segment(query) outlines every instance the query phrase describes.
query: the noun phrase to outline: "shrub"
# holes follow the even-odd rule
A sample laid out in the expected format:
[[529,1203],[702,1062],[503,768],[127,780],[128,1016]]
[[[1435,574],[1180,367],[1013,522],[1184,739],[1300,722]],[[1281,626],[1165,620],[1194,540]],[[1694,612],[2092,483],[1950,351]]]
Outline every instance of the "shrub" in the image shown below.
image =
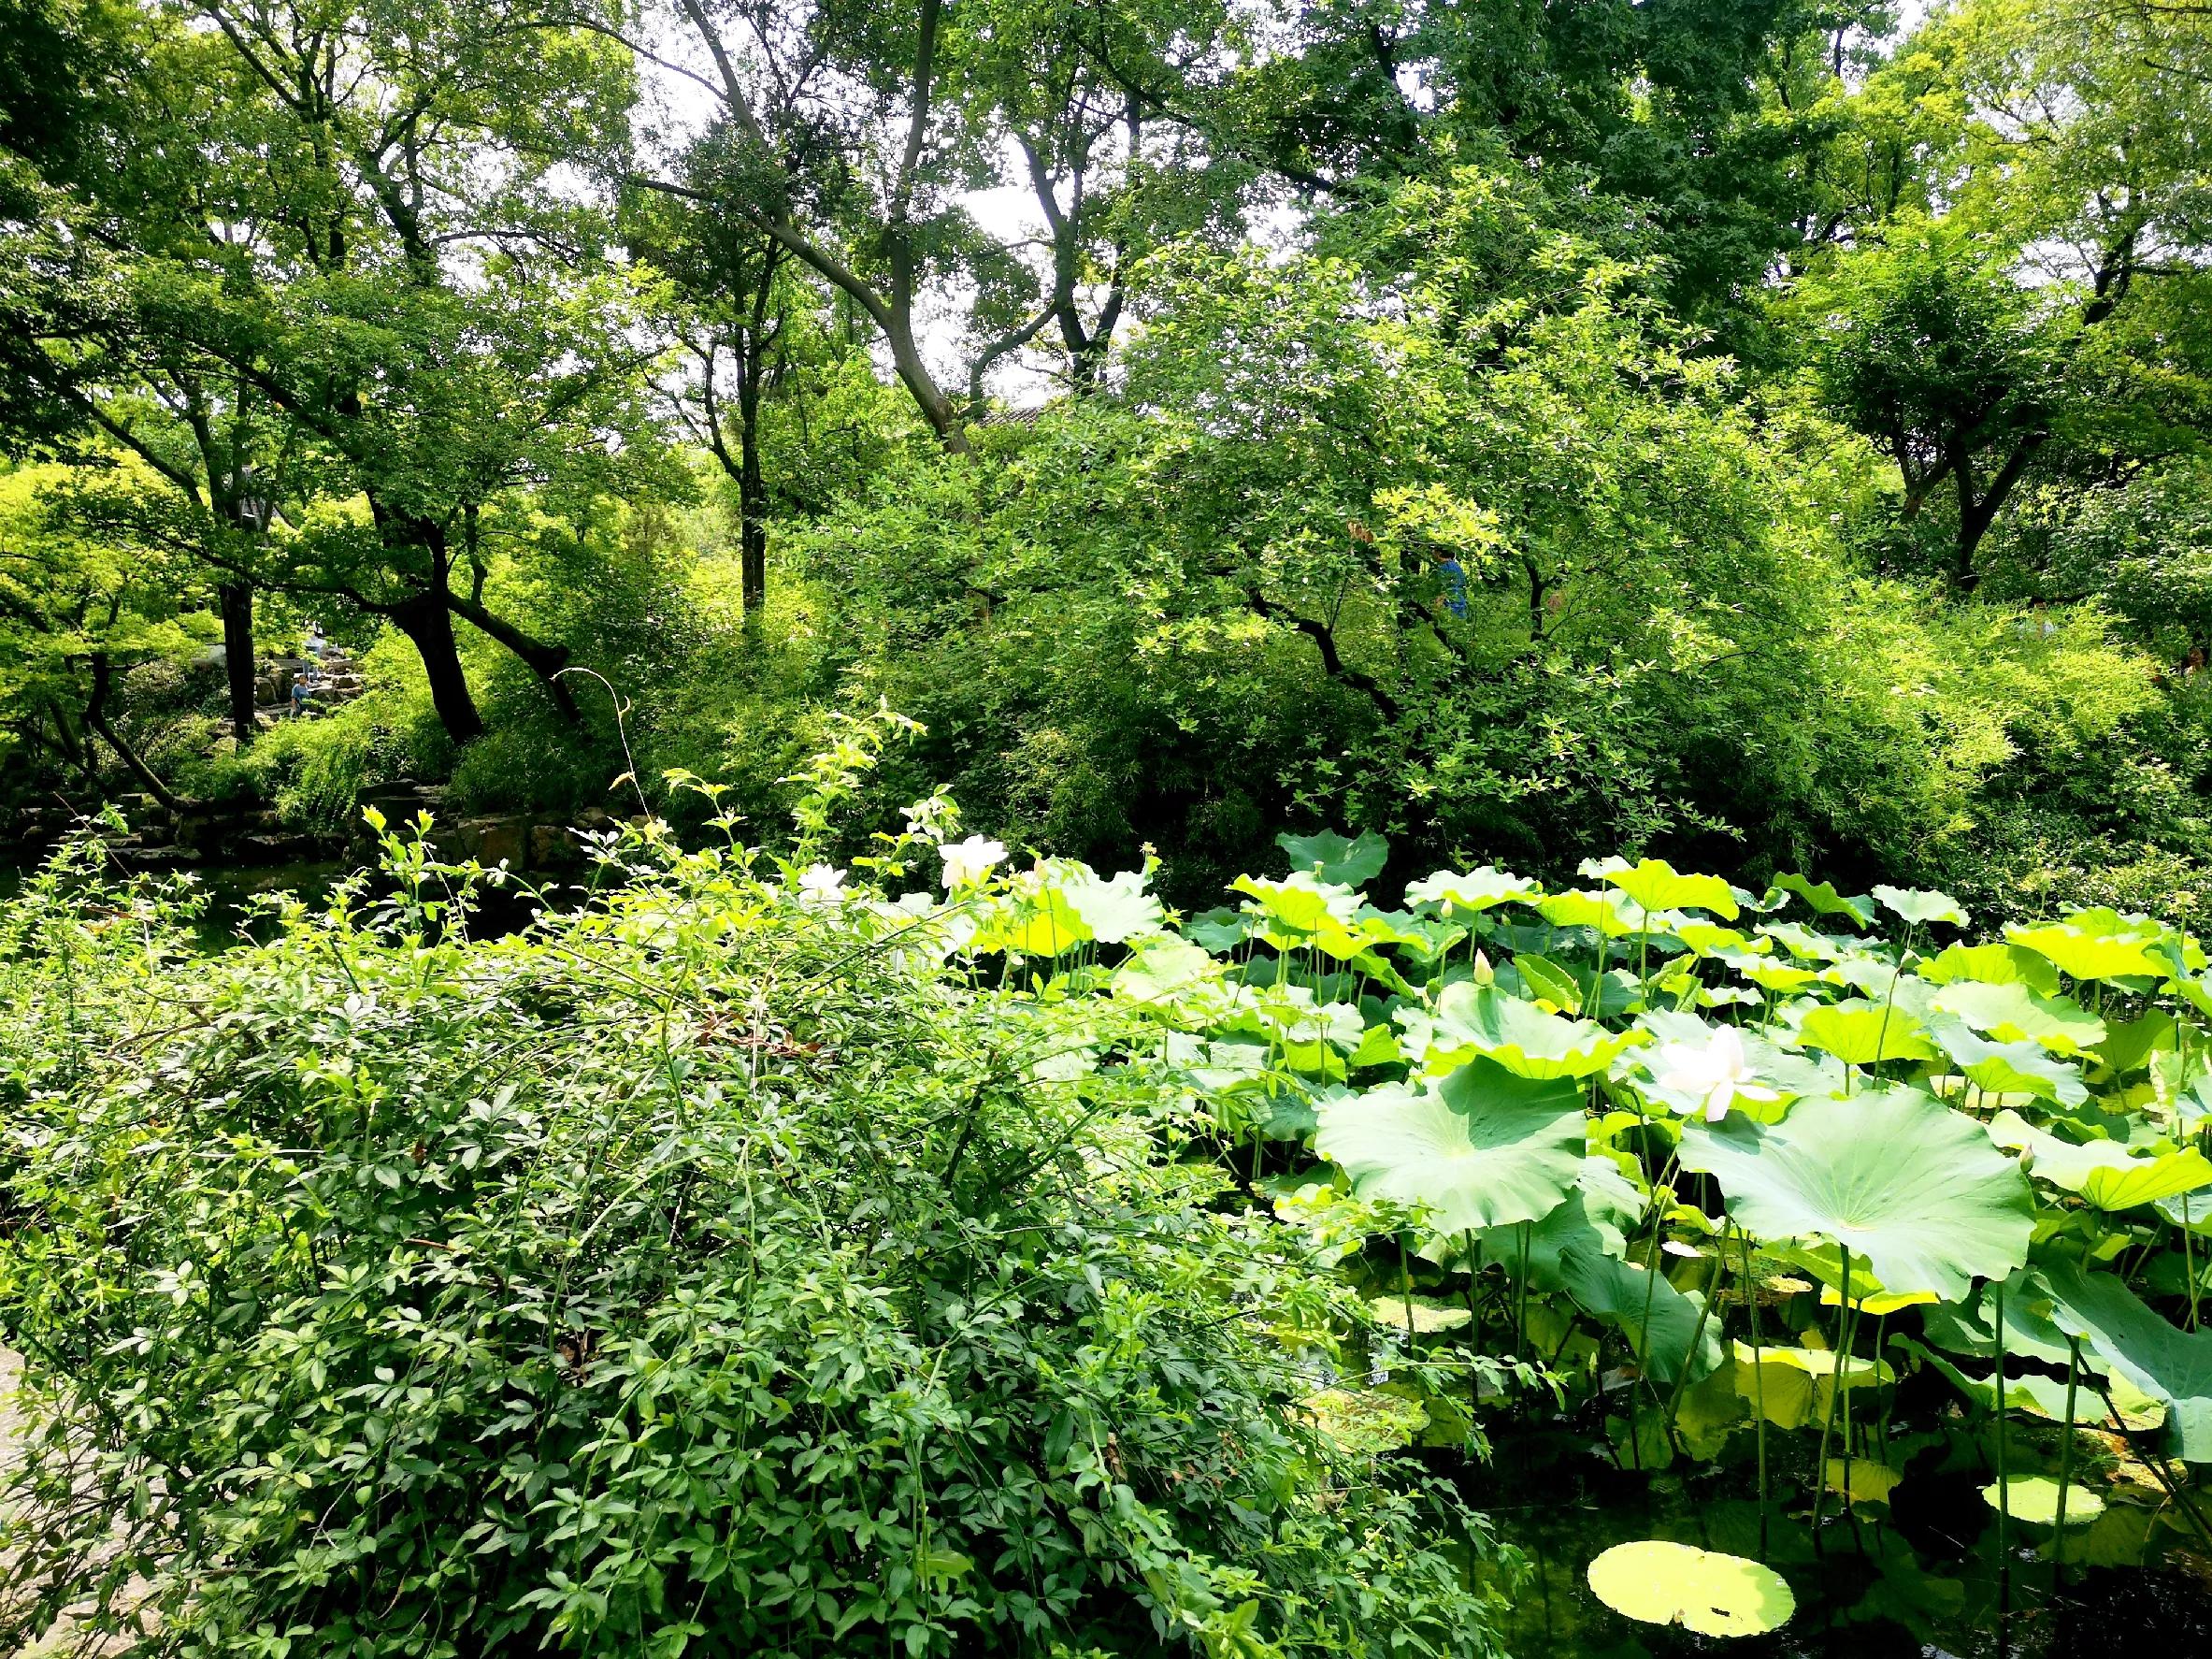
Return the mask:
[[738,850],[680,857],[648,834],[609,851],[596,900],[502,940],[468,936],[464,872],[387,841],[396,898],[373,903],[356,880],[318,913],[292,904],[273,943],[187,963],[175,897],[108,888],[71,852],[0,915],[0,1095],[9,1114],[0,1325],[24,1353],[29,1449],[16,1476],[10,1640],[89,1597],[89,1627],[138,1630],[131,1652],[330,1654],[1004,1652],[1476,1653],[1490,1650],[1487,1531],[1454,1501],[1340,1452],[1303,1414],[1316,1381],[1281,1334],[1331,1329],[1342,1295],[1273,1221],[1227,1198],[1217,1165],[1178,1156],[1187,1118],[1149,1025],[1096,1001],[984,984],[906,911],[874,899],[809,902],[791,872]]

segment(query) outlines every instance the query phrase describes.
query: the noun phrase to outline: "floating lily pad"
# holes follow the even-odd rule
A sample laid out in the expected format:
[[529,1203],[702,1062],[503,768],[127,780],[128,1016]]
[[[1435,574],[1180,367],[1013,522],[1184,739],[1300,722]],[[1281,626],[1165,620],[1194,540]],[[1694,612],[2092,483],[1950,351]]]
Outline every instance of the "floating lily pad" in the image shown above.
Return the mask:
[[[2052,1477],[2033,1476],[1990,1484],[1981,1489],[1985,1501],[1994,1509],[2003,1502],[2012,1519],[2038,1525],[2054,1526],[2058,1523],[2060,1483]],[[2089,1524],[2104,1511],[2104,1498],[2078,1481],[2072,1481],[2066,1489],[2065,1525]]]
[[1647,1540],[1614,1546],[1589,1564],[1587,1576],[1593,1593],[1612,1609],[1639,1622],[1683,1627],[1698,1634],[1716,1637],[1760,1635],[1782,1626],[1795,1612],[1794,1595],[1780,1575],[1759,1562],[1661,1540]]
[[[1415,1334],[1434,1334],[1462,1328],[1472,1322],[1472,1313],[1468,1307],[1420,1297],[1411,1298],[1411,1328]],[[1408,1300],[1399,1297],[1372,1299],[1368,1307],[1378,1324],[1388,1330],[1402,1332],[1408,1327]]]

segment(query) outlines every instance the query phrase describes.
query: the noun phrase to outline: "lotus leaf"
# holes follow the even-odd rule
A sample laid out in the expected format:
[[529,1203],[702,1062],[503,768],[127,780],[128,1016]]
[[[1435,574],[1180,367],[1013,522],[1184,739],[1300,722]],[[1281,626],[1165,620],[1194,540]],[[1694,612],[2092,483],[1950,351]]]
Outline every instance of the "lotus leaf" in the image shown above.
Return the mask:
[[2119,1143],[2104,1139],[2076,1144],[2031,1125],[2010,1109],[1999,1112],[1988,1126],[1990,1138],[1999,1147],[2033,1151],[2032,1176],[2066,1190],[2079,1193],[2098,1208],[2109,1211],[2124,1210],[2212,1186],[2212,1164],[2195,1147],[2142,1159]]
[[1872,890],[1872,896],[1885,907],[1907,922],[1923,926],[1941,921],[1962,929],[1970,924],[1969,913],[1948,895],[1938,891],[1901,889],[1890,886],[1877,885]]
[[1826,1417],[1831,1394],[1839,1388],[1846,1392],[1889,1385],[1895,1375],[1885,1362],[1855,1355],[1845,1361],[1831,1349],[1762,1346],[1754,1352],[1752,1346],[1738,1339],[1733,1346],[1737,1391],[1776,1426],[1790,1431]]
[[1692,1381],[1712,1372],[1723,1362],[1723,1349],[1714,1321],[1706,1316],[1701,1294],[1678,1291],[1665,1278],[1638,1264],[1602,1253],[1588,1241],[1574,1241],[1559,1251],[1558,1271],[1564,1291],[1587,1316],[1621,1330],[1646,1372],[1661,1383],[1673,1383],[1687,1373]]
[[1547,896],[1535,901],[1535,908],[1551,925],[1560,928],[1592,927],[1607,939],[1625,936],[1642,930],[1642,918],[1625,905],[1617,896],[1609,892],[1570,891]]
[[1325,882],[1358,888],[1380,873],[1387,858],[1387,842],[1372,831],[1363,831],[1354,840],[1335,832],[1324,830],[1308,836],[1277,835],[1277,844],[1287,855],[1293,871],[1315,873]]
[[2172,975],[2172,963],[2153,952],[2167,942],[2166,932],[2141,916],[2125,916],[2107,909],[2075,912],[2064,923],[2006,928],[2008,942],[2045,957],[2062,972],[2078,980],[2141,978],[2162,983]]
[[1433,1334],[1463,1328],[1472,1322],[1473,1315],[1468,1307],[1415,1296],[1409,1301],[1400,1297],[1379,1298],[1369,1302],[1369,1308],[1377,1324],[1387,1330],[1404,1332],[1409,1322],[1415,1334]]
[[2144,1304],[2115,1275],[2085,1272],[2077,1263],[2064,1262],[2045,1269],[2041,1277],[2050,1295],[2049,1316],[2061,1329],[2085,1340],[2104,1361],[2145,1392],[2166,1403],[2170,1432],[2180,1456],[2190,1462],[2212,1462],[2212,1330],[2183,1333]]
[[1760,1239],[1773,1241],[1816,1236],[1845,1247],[1893,1291],[1930,1290],[1951,1301],[1964,1295],[1975,1276],[2003,1277],[2023,1263],[2033,1228],[2033,1198],[2016,1164],[1992,1147],[1980,1124],[1913,1088],[1896,1087],[1848,1099],[1811,1098],[1799,1102],[1780,1123],[1763,1126],[1735,1117],[1718,1124],[1692,1123],[1685,1131],[1679,1155],[1684,1168],[1713,1175],[1728,1198],[1731,1219]]
[[1531,992],[1567,1014],[1579,1013],[1583,1000],[1581,985],[1567,970],[1539,953],[1520,953],[1515,959],[1514,965],[1519,970]]
[[1585,1135],[1580,1092],[1571,1081],[1525,1078],[1479,1057],[1440,1082],[1415,1089],[1397,1085],[1328,1103],[1321,1107],[1314,1149],[1345,1168],[1360,1196],[1427,1207],[1447,1235],[1541,1219],[1559,1204],[1576,1179],[1584,1157]]
[[1829,883],[1815,884],[1803,874],[1792,873],[1777,875],[1769,891],[1790,893],[1802,898],[1818,916],[1843,916],[1858,927],[1863,927],[1874,920],[1875,913],[1874,902],[1867,897],[1844,897]]
[[1108,944],[1122,944],[1137,937],[1157,933],[1165,924],[1164,910],[1158,900],[1144,891],[1146,876],[1137,871],[1101,879],[1086,866],[1078,864],[1059,884],[1064,898],[1096,940]]
[[1266,916],[1299,933],[1312,933],[1328,917],[1348,926],[1357,915],[1361,902],[1350,887],[1324,882],[1310,871],[1299,871],[1281,881],[1270,881],[1241,874],[1231,885],[1233,890],[1248,894]]
[[1508,902],[1536,900],[1543,890],[1535,882],[1488,867],[1467,873],[1439,872],[1406,887],[1407,903],[1437,903],[1450,910],[1479,912]]
[[[1999,1480],[1981,1489],[1983,1497],[1992,1509],[2003,1506],[2013,1519],[2038,1525],[2054,1526],[2059,1522],[2061,1487],[2056,1479],[2043,1475]],[[2101,1495],[2078,1482],[2072,1482],[2065,1492],[2064,1522],[2068,1526],[2090,1523],[2104,1511],[2105,1504]]]
[[1892,1491],[1904,1479],[1901,1472],[1872,1459],[1855,1457],[1847,1459],[1829,1458],[1824,1465],[1824,1482],[1828,1489],[1853,1503],[1874,1502],[1887,1504]]
[[1616,1545],[1588,1565],[1587,1577],[1592,1592],[1610,1608],[1627,1617],[1649,1623],[1681,1626],[1701,1636],[1758,1636],[1780,1627],[1793,1616],[1796,1601],[1786,1580],[1772,1569],[1755,1561],[1659,1539]]
[[2077,1070],[2053,1058],[2039,1045],[2030,1041],[2002,1042],[1978,1037],[1961,1017],[1939,1017],[1930,1027],[1931,1033],[1959,1069],[1959,1075],[1985,1093],[1996,1095],[2029,1094],[2064,1105],[2076,1105],[2087,1100],[2088,1090]]
[[1935,1010],[1958,1015],[1978,1030],[2001,1042],[2032,1040],[2058,1054],[2071,1056],[2093,1047],[2105,1040],[2108,1031],[2103,1021],[2067,998],[2040,996],[2023,984],[1957,981],[1944,986],[1932,1001]]
[[1623,1051],[1642,1040],[1642,1032],[1610,1032],[1598,1024],[1547,1014],[1531,1003],[1495,987],[1458,981],[1445,988],[1425,1033],[1409,1017],[1408,1033],[1426,1046],[1426,1069],[1433,1075],[1478,1053],[1522,1075],[1534,1078],[1582,1077],[1604,1071]]
[[1816,1006],[1806,1012],[1797,1027],[1805,1045],[1821,1049],[1848,1064],[1870,1065],[1892,1060],[1934,1060],[1941,1056],[1917,1020],[1903,1009],[1857,1000]]
[[1633,866],[1616,857],[1598,862],[1585,862],[1580,873],[1597,878],[1617,890],[1647,914],[1669,910],[1701,909],[1732,921],[1741,914],[1730,885],[1717,876],[1677,873],[1666,860],[1647,858]]
[[1932,982],[1942,985],[1961,980],[1975,980],[1993,984],[2021,983],[2039,994],[2053,995],[2061,989],[2058,971],[2047,959],[2005,942],[1973,945],[1955,944],[1918,964],[1917,973]]

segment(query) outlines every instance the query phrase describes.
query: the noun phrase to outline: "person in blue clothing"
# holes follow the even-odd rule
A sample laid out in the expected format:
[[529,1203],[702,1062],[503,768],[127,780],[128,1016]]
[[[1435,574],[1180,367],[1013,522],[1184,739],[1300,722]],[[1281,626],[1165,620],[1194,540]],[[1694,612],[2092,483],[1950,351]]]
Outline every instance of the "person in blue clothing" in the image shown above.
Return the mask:
[[1448,548],[1440,550],[1437,568],[1442,580],[1444,603],[1449,613],[1458,618],[1465,618],[1468,613],[1468,588],[1466,571],[1455,553]]

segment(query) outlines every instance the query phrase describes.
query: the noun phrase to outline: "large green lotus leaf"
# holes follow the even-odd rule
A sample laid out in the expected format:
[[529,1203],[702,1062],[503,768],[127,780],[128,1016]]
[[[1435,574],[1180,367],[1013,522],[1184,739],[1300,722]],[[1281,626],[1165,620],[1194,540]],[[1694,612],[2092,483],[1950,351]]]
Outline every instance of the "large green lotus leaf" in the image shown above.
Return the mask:
[[1315,1150],[1344,1167],[1361,1197],[1427,1207],[1440,1231],[1454,1234],[1543,1218],[1560,1203],[1577,1179],[1587,1142],[1580,1091],[1570,1080],[1524,1078],[1486,1059],[1476,1059],[1437,1084],[1414,1089],[1398,1085],[1327,1103],[1320,1108]]
[[1728,1200],[1731,1218],[1763,1241],[1817,1236],[1866,1259],[1874,1274],[1894,1292],[1928,1290],[1953,1301],[1966,1293],[1975,1276],[2002,1277],[2024,1262],[2033,1228],[2033,1198],[2016,1163],[1992,1147],[1981,1124],[1916,1089],[1898,1087],[1841,1100],[1824,1097],[1801,1100],[1781,1122],[1766,1126],[1733,1118],[1716,1125],[1694,1121],[1685,1131],[1678,1156],[1684,1168],[1714,1175]]
[[1242,874],[1231,883],[1232,889],[1249,895],[1265,914],[1295,931],[1310,934],[1328,917],[1349,926],[1361,904],[1357,893],[1343,885],[1324,882],[1310,871],[1298,871],[1283,880],[1274,882]]
[[1803,874],[1791,873],[1775,876],[1769,892],[1785,892],[1794,894],[1804,901],[1817,915],[1845,916],[1856,927],[1863,927],[1873,921],[1875,912],[1873,900],[1863,897],[1844,897],[1829,883],[1815,884]]
[[[1532,1002],[1491,986],[1458,981],[1444,988],[1426,1036],[1429,1071],[1434,1072],[1479,1054],[1519,1075],[1532,1078],[1584,1077],[1602,1071],[1629,1047],[1642,1040],[1642,1032],[1610,1032],[1598,1024],[1545,1013]],[[1408,1032],[1418,1041],[1422,1034],[1409,1018]]]
[[1758,934],[1780,944],[1795,958],[1801,960],[1833,963],[1856,953],[1859,947],[1855,943],[1816,931],[1793,921],[1761,923],[1757,930]]
[[1931,1034],[1949,1057],[1961,1075],[1989,1095],[2028,1094],[2066,1105],[2079,1104],[2088,1099],[2088,1089],[2076,1069],[2052,1057],[2040,1045],[2025,1040],[2004,1043],[1980,1037],[1958,1016],[1939,1016],[1930,1026]]
[[2097,1046],[2097,1057],[2117,1075],[2124,1075],[2145,1065],[2155,1051],[2171,1046],[2168,1040],[2176,1031],[2176,1020],[2162,1010],[2152,1008],[2134,1020],[2109,1028],[2105,1040]]
[[1841,984],[1841,977],[1829,968],[1809,968],[1750,950],[1727,949],[1716,953],[1716,959],[1743,977],[1764,989],[1788,994],[1816,984]]
[[1932,890],[1908,890],[1877,884],[1872,890],[1872,896],[1885,907],[1907,922],[1923,926],[1939,921],[1963,928],[1970,924],[1969,913],[1947,894]]
[[1616,1611],[1643,1623],[1681,1626],[1699,1635],[1716,1637],[1759,1636],[1785,1624],[1796,1611],[1793,1594],[1778,1573],[1758,1562],[1659,1539],[1617,1545],[1600,1555],[1587,1569],[1592,1593]]
[[1114,998],[1133,1003],[1156,1004],[1171,1002],[1179,992],[1219,975],[1223,966],[1199,946],[1169,936],[1145,940],[1115,969],[1111,984]]
[[1387,859],[1387,842],[1372,831],[1363,831],[1354,840],[1336,832],[1324,830],[1309,836],[1295,836],[1285,832],[1276,837],[1277,844],[1287,854],[1292,870],[1315,873],[1325,882],[1359,888],[1379,874]]
[[1987,1129],[1991,1139],[1999,1147],[2033,1152],[2032,1175],[2068,1191],[2078,1193],[2099,1208],[2115,1212],[2212,1187],[2212,1163],[2194,1148],[2142,1159],[2119,1143],[2100,1139],[2078,1145],[2029,1124],[2013,1110],[1999,1111]]
[[1579,1013],[1583,1003],[1583,985],[1566,968],[1537,953],[1522,952],[1515,955],[1510,966],[1518,971],[1532,996],[1551,1003],[1558,1010],[1569,1015]]
[[1618,890],[1646,914],[1668,910],[1702,909],[1733,921],[1741,912],[1729,883],[1714,875],[1677,873],[1666,860],[1647,858],[1633,866],[1616,857],[1601,861],[1585,861],[1580,873],[1597,878]]
[[2190,1462],[2212,1462],[2212,1329],[2184,1334],[2142,1302],[2115,1275],[2085,1273],[2077,1263],[2061,1262],[2043,1270],[2042,1280],[2050,1294],[2049,1316],[2060,1328],[2092,1345],[2099,1356],[2145,1392],[2164,1402],[2169,1411],[2169,1434],[2181,1457]]
[[2001,1042],[2031,1040],[2056,1053],[2072,1056],[2104,1042],[2108,1031],[2103,1021],[2067,998],[2038,995],[2022,983],[1990,983],[1958,981],[1943,986],[1932,1003],[1937,1011],[1957,1015],[1980,1031]]
[[1805,1012],[1797,1028],[1803,1044],[1831,1054],[1848,1064],[1869,1065],[1893,1060],[1935,1060],[1941,1053],[1929,1040],[1926,1031],[1906,1009],[1857,1000],[1816,1006]]
[[1589,927],[1610,939],[1635,933],[1642,928],[1642,919],[1615,894],[1608,892],[1569,891],[1543,897],[1535,902],[1535,909],[1556,928]]
[[1537,883],[1488,866],[1470,873],[1438,872],[1407,887],[1405,898],[1409,904],[1436,903],[1457,911],[1482,911],[1505,902],[1535,900],[1543,892]]
[[1716,1321],[1704,1316],[1704,1303],[1700,1293],[1679,1291],[1663,1277],[1642,1266],[1603,1253],[1589,1241],[1573,1241],[1559,1252],[1558,1270],[1562,1289],[1583,1312],[1601,1322],[1621,1330],[1648,1374],[1662,1383],[1673,1383],[1687,1373],[1692,1381],[1714,1371],[1724,1358]]
[[1142,872],[1129,872],[1108,878],[1099,877],[1086,866],[1079,864],[1059,879],[1059,887],[1069,905],[1089,929],[1091,936],[1102,943],[1120,944],[1140,936],[1158,933],[1165,924],[1161,902],[1144,891],[1146,877]]
[[2047,958],[2058,969],[2078,980],[2144,978],[2161,983],[2172,975],[2171,963],[2152,952],[2168,942],[2165,930],[2139,916],[2123,916],[2107,908],[2075,912],[2065,922],[2029,927],[2015,926],[2005,929],[2008,942]]
[[1917,965],[1919,975],[1938,985],[1971,979],[1992,984],[2021,983],[2039,994],[2053,995],[2061,989],[2058,970],[2046,959],[2005,942],[1974,945],[1953,945]]
[[[1518,1275],[1525,1261],[1530,1285],[1546,1292],[1566,1289],[1560,1258],[1570,1246],[1580,1245],[1592,1253],[1619,1257],[1626,1255],[1626,1233],[1644,1213],[1647,1201],[1609,1157],[1593,1156],[1583,1159],[1573,1192],[1534,1224],[1501,1227],[1481,1236],[1484,1262],[1501,1263],[1510,1277]],[[1440,1246],[1450,1247],[1458,1241],[1440,1238]]]

